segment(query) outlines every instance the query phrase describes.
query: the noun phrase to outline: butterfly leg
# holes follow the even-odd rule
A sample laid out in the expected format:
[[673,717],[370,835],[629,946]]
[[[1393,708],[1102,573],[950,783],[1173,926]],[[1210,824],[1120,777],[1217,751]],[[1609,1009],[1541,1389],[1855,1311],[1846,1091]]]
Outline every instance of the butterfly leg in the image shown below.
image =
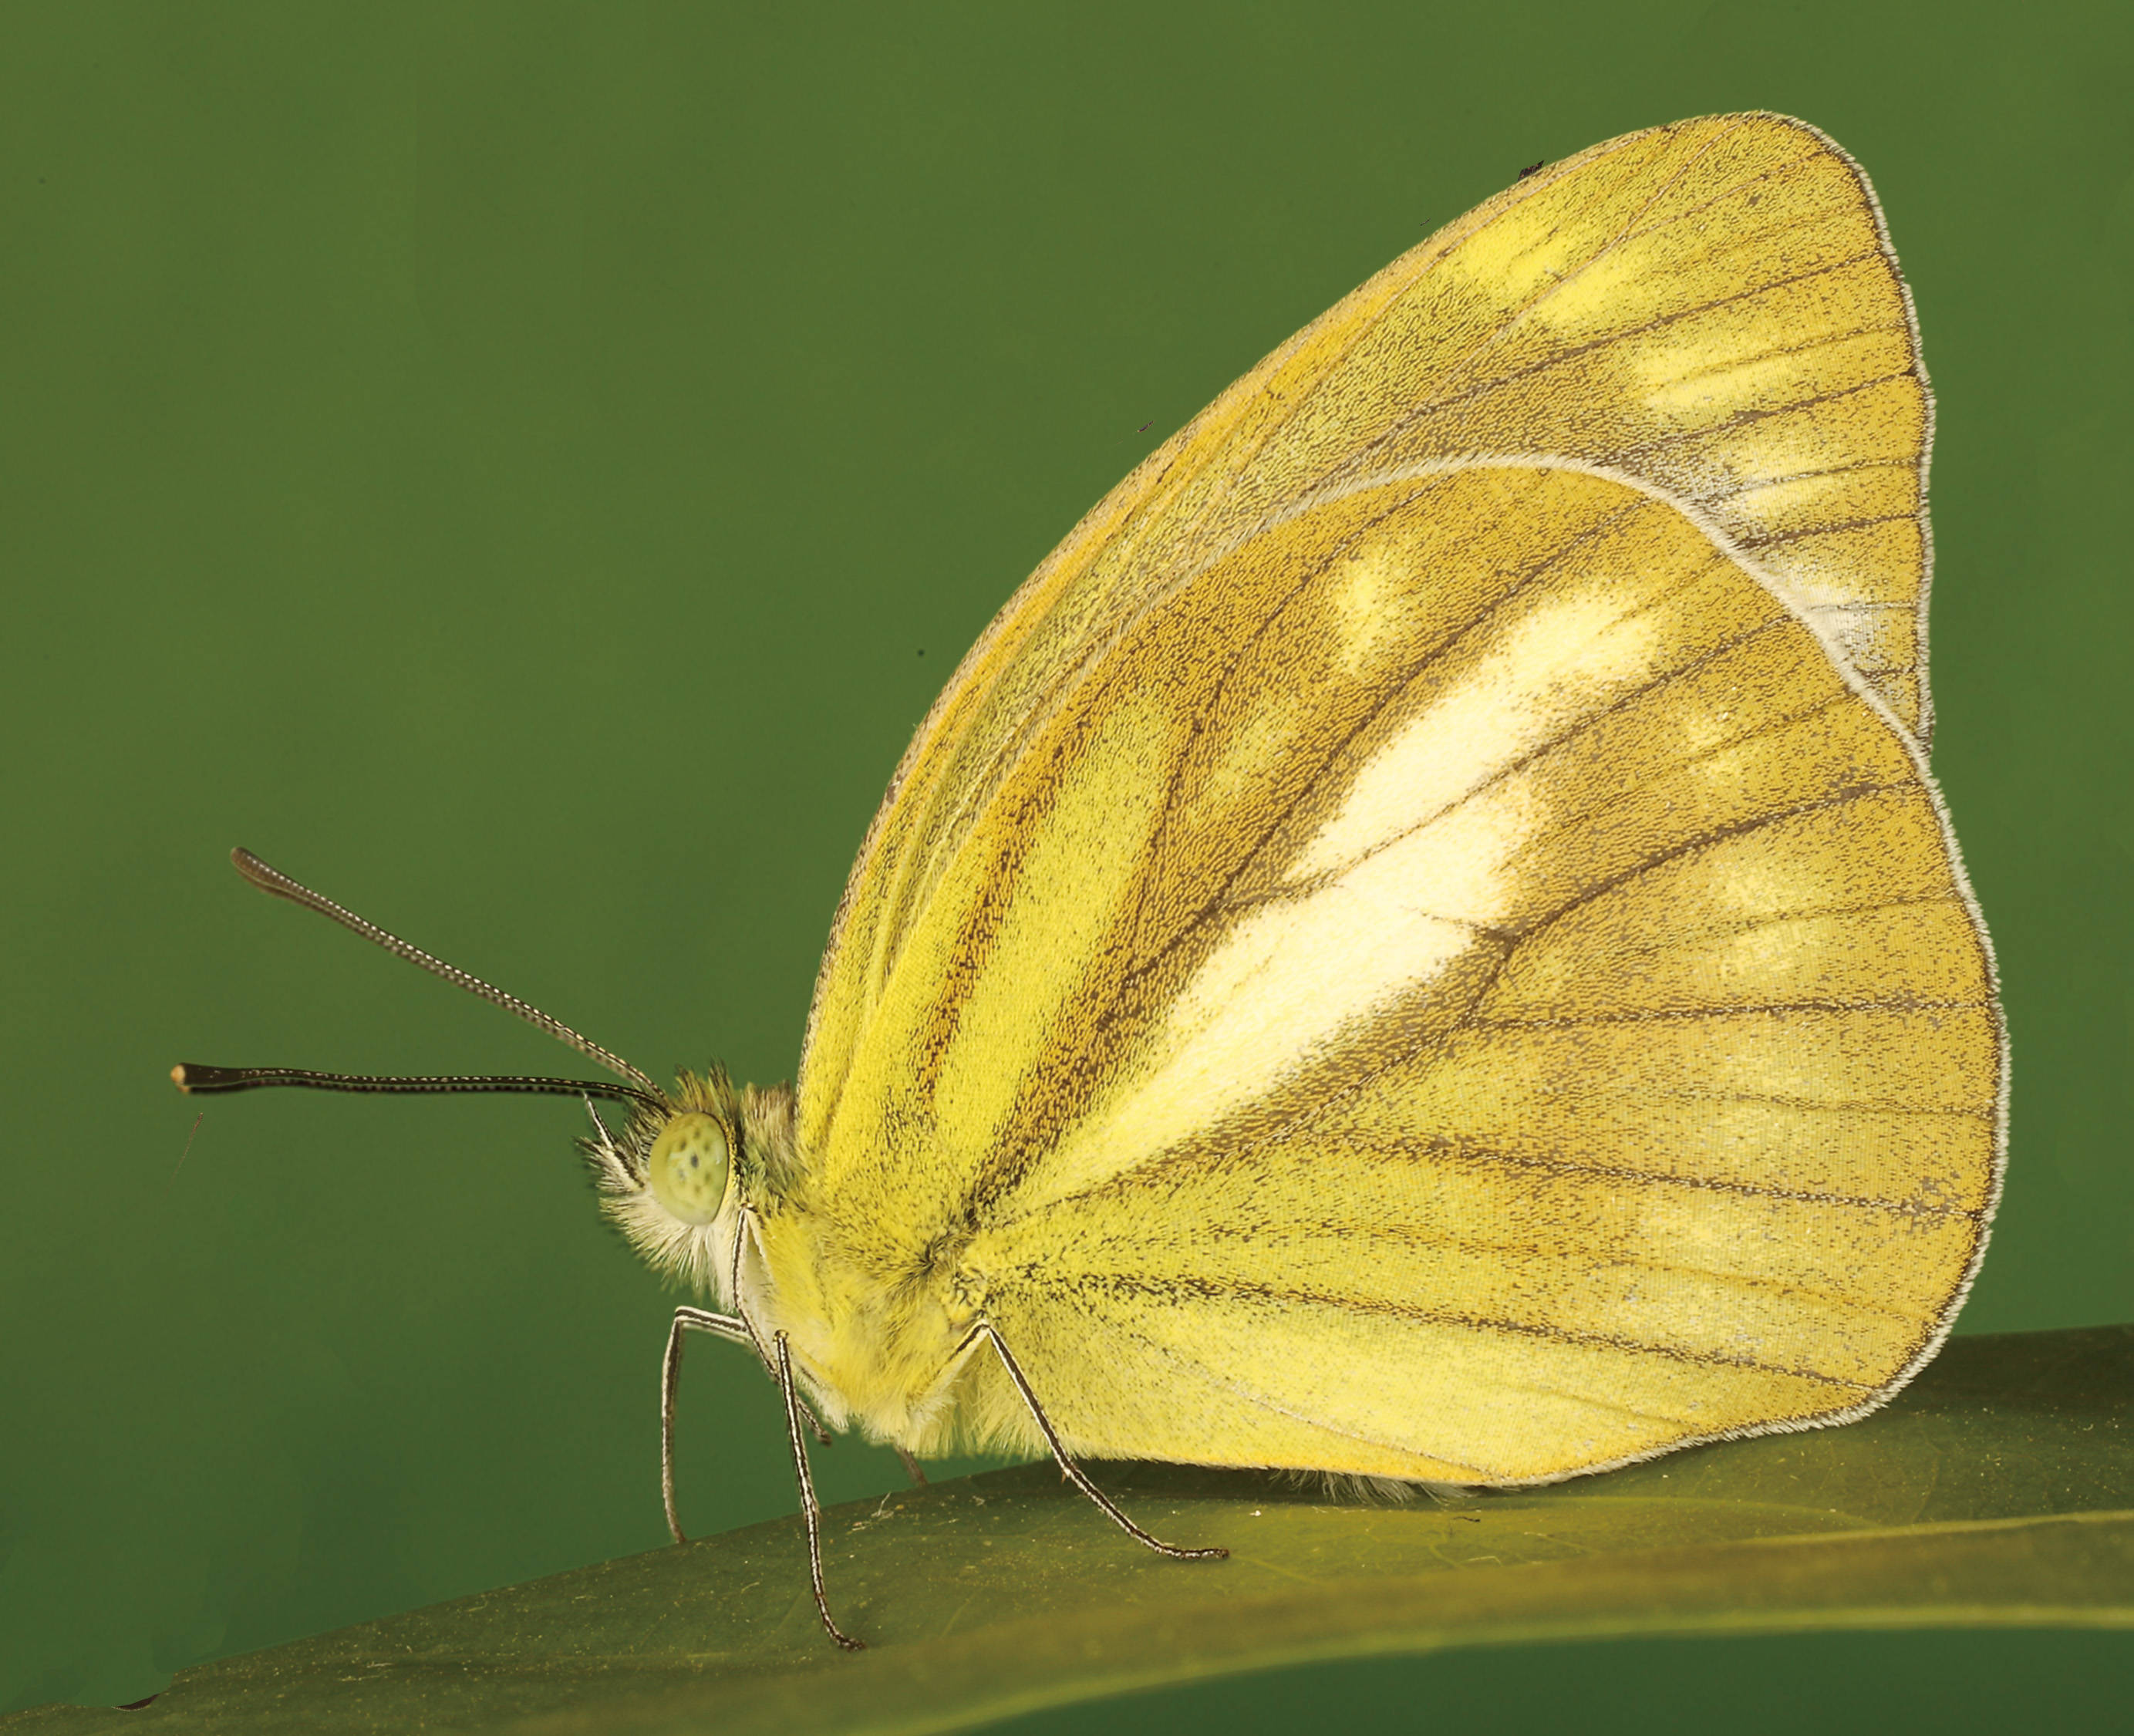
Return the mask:
[[1155,1551],[1172,1558],[1183,1560],[1227,1558],[1228,1549],[1219,1546],[1189,1549],[1164,1542],[1137,1526],[1094,1484],[1067,1454],[1020,1367],[991,1323],[982,1321],[976,1330],[987,1338],[1044,1437],[1064,1475],[1127,1534]]
[[807,1534],[812,1587],[820,1619],[829,1635],[841,1647],[849,1651],[865,1649],[864,1643],[843,1633],[833,1619],[827,1600],[820,1546],[820,1516],[801,1425],[801,1403],[792,1372],[786,1333],[775,1333],[776,1371],[785,1405],[790,1449],[793,1455]]
[[698,1331],[745,1345],[753,1342],[753,1334],[743,1319],[683,1305],[676,1310],[663,1361],[661,1384],[661,1473],[663,1499],[671,1535],[677,1544],[688,1541],[678,1523],[674,1488],[674,1449],[675,1404],[686,1332]]
[[[675,1401],[687,1330],[700,1331],[754,1348],[766,1374],[778,1382],[778,1371],[755,1326],[745,1314],[726,1315],[683,1305],[676,1311],[663,1361],[661,1392],[661,1457],[663,1500],[670,1533],[678,1544],[688,1541],[679,1525],[674,1489],[674,1445]],[[788,1403],[798,1402],[800,1415],[821,1444],[828,1445],[833,1439],[804,1401],[788,1386],[784,1387]],[[746,1227],[746,1221],[736,1230],[728,1294],[738,1300],[741,1251]]]
[[[751,1228],[751,1213],[743,1208],[736,1224],[730,1268],[728,1295],[740,1308],[741,1254]],[[767,1374],[776,1379],[775,1369],[768,1349],[745,1313],[735,1316],[746,1333],[746,1341],[753,1346]],[[832,1445],[833,1438],[803,1399],[800,1407],[805,1421],[820,1446]]]

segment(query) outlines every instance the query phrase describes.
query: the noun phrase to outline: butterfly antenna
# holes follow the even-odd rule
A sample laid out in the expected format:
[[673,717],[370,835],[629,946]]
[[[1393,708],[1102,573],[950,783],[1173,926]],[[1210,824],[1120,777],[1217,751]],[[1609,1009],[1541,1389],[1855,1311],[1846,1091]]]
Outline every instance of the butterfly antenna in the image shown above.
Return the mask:
[[299,1084],[328,1089],[432,1091],[524,1090],[567,1095],[584,1092],[604,1097],[625,1097],[663,1108],[666,1101],[650,1077],[616,1054],[525,1001],[409,943],[289,877],[240,846],[232,851],[232,864],[249,883],[263,891],[320,913],[392,953],[517,1016],[574,1049],[631,1083],[635,1089],[624,1092],[601,1085],[546,1078],[467,1076],[422,1079],[384,1080],[365,1076],[313,1073],[298,1069],[233,1069],[182,1066],[176,1071],[181,1089],[234,1090],[271,1084]]
[[500,1075],[387,1076],[345,1073],[285,1068],[234,1068],[182,1062],[171,1070],[173,1083],[189,1095],[218,1094],[273,1087],[298,1087],[359,1094],[518,1093],[600,1097],[636,1103],[664,1114],[670,1107],[662,1097],[628,1085],[544,1076]]

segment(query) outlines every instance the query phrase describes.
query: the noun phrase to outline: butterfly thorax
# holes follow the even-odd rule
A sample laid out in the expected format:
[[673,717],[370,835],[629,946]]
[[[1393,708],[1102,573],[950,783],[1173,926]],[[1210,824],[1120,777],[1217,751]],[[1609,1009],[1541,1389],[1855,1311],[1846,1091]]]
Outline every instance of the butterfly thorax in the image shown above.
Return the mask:
[[970,1431],[958,1416],[969,1382],[966,1346],[978,1314],[958,1291],[954,1261],[924,1247],[905,1247],[844,1227],[809,1200],[773,1198],[753,1211],[755,1249],[742,1252],[741,1305],[762,1331],[786,1333],[804,1383],[833,1425],[856,1427],[870,1438],[921,1454],[940,1452]]

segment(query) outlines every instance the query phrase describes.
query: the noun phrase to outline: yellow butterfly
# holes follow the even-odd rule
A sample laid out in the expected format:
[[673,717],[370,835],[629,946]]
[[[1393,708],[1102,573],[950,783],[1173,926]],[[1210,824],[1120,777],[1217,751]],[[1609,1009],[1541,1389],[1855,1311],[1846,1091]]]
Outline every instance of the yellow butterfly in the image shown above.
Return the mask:
[[606,1208],[649,1261],[717,1300],[677,1311],[664,1369],[667,1418],[687,1332],[747,1344],[783,1387],[822,1618],[830,1632],[803,1425],[853,1427],[914,1457],[968,1447],[1054,1454],[1081,1488],[1143,1543],[1183,1555],[1131,1523],[1074,1464],[1085,1454],[1499,1486],[1556,1480],[1711,1439],[1850,1420],[1887,1400],[1935,1351],[1978,1261],[1999,1184],[2006,1068],[1990,948],[1925,763],[1928,395],[1909,302],[1865,174],[1827,138],[1794,119],[1747,113],[1636,133],[1535,172],[1402,258],[1266,359],[1116,488],[1018,591],[958,668],[906,752],[855,864],[820,970],[796,1087],[733,1088],[718,1070],[667,1088],[557,1022],[396,940],[240,852],[246,874],[533,1020],[626,1079],[373,1079],[273,1069],[179,1068],[188,1088],[541,1089],[628,1100],[630,1123],[587,1142]]

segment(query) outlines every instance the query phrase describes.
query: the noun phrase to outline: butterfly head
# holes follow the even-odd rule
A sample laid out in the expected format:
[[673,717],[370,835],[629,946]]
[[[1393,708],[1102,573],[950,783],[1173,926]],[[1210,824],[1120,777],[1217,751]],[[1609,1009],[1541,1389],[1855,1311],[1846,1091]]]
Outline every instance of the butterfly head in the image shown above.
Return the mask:
[[596,1115],[596,1136],[582,1142],[608,1215],[636,1251],[659,1271],[681,1279],[698,1292],[723,1295],[741,1206],[768,1204],[778,1195],[792,1166],[792,1097],[789,1087],[735,1087],[716,1065],[703,1073],[683,1073],[659,1102],[636,1107],[626,1125],[612,1129]]

